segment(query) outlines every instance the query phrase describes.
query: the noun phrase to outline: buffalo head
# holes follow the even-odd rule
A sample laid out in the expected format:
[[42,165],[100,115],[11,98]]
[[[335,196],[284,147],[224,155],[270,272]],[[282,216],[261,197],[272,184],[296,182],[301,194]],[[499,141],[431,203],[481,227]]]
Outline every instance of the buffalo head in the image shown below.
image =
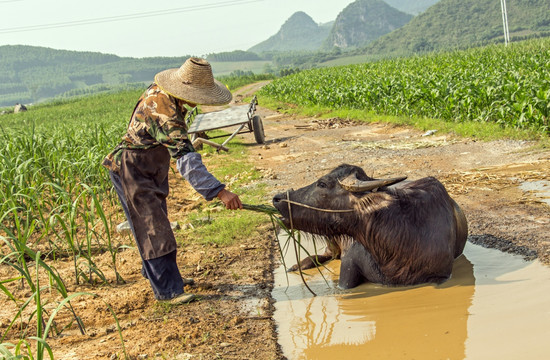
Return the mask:
[[[349,235],[349,231],[357,220],[357,214],[360,206],[364,205],[366,195],[375,192],[380,189],[402,181],[407,177],[402,177],[387,179],[374,179],[370,177],[359,167],[346,164],[342,164],[310,185],[297,190],[292,190],[278,194],[273,199],[273,203],[282,215],[282,219],[286,226],[320,235],[333,235],[345,233]],[[379,203],[384,204],[383,197]],[[377,206],[373,202],[371,206]]]

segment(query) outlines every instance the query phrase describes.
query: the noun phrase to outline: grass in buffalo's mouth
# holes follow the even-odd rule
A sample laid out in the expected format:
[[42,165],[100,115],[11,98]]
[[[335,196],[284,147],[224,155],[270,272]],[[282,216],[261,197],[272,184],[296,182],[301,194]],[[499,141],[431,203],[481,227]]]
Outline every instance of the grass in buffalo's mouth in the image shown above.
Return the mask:
[[[287,268],[284,255],[291,241],[294,248],[299,274],[306,288],[310,291],[313,296],[316,296],[315,292],[309,287],[304,277],[300,261],[300,251],[303,250],[307,256],[314,259],[305,247],[301,243],[301,235],[300,231],[294,229],[291,225],[290,229],[284,224],[283,220],[279,217],[280,213],[275,207],[267,205],[257,205],[243,204],[243,209],[263,213],[269,216],[273,225],[273,229],[277,242],[282,263],[285,268]],[[283,245],[279,240],[280,238],[277,233],[277,228],[280,228],[288,236],[286,241]],[[314,261],[316,267],[323,278],[325,278],[319,268],[321,265]],[[291,212],[288,218],[292,218]]]
[[259,205],[243,204],[243,209],[248,210],[265,213],[265,214],[270,215],[274,215],[279,214],[279,212],[275,207],[267,205]]

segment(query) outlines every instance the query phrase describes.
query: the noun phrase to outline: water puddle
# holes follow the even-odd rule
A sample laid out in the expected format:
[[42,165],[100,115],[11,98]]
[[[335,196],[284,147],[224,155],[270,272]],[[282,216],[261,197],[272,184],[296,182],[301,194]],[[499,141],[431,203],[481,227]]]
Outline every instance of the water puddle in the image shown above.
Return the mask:
[[544,180],[535,181],[523,182],[519,186],[521,190],[525,192],[530,193],[537,197],[543,202],[550,205],[550,181]]
[[[307,271],[306,280],[317,296],[313,297],[303,284],[298,274],[287,274],[282,266],[276,269],[273,296],[276,301],[274,317],[276,321],[279,341],[285,356],[289,359],[420,359],[546,359],[550,351],[550,270],[537,261],[527,262],[520,257],[468,243],[462,256],[455,263],[452,278],[441,286],[425,285],[410,287],[388,287],[372,284],[364,284],[347,292],[336,288],[340,261],[333,261],[322,270],[323,276],[315,269]],[[285,255],[287,267],[295,263],[294,253]]]

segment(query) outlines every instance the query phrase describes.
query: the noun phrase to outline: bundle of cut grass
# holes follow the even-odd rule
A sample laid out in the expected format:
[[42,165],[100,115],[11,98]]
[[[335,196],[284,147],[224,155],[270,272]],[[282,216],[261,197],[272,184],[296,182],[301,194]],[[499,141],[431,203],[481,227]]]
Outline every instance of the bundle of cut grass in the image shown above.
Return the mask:
[[279,212],[275,207],[268,205],[257,205],[243,204],[243,209],[248,210],[265,213],[265,214],[272,215],[279,214]]
[[[315,296],[317,295],[310,288],[305,280],[300,264],[300,260],[299,249],[304,251],[308,257],[311,257],[310,253],[301,245],[301,235],[299,231],[292,228],[288,228],[278,216],[280,213],[275,207],[268,205],[257,205],[243,204],[243,209],[264,213],[270,216],[274,232],[276,239],[280,239],[277,233],[277,226],[287,234],[287,240],[282,247],[280,241],[277,241],[282,262],[284,267],[287,268],[285,263],[284,254],[289,244],[290,240],[292,240],[296,257],[299,273],[302,280],[307,289]],[[318,271],[322,274],[317,265]]]

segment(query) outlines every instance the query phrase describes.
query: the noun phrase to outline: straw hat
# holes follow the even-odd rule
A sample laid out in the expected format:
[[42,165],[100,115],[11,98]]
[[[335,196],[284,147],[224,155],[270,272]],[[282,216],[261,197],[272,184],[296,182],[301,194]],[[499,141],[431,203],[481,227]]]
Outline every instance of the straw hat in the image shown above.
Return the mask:
[[211,66],[205,59],[197,58],[190,58],[179,68],[169,69],[156,74],[155,79],[156,84],[165,92],[172,96],[185,101],[196,104],[209,105],[221,105],[229,103],[232,98],[232,94],[224,84],[214,79]]

